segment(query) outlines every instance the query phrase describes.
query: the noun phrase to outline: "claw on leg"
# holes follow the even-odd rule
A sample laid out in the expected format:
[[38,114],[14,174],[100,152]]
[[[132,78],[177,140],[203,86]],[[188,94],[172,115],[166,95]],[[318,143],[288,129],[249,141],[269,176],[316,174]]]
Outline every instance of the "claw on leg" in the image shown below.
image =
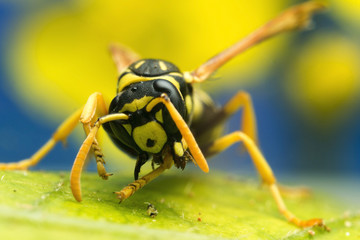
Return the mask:
[[97,164],[97,168],[98,174],[102,179],[107,180],[109,176],[110,176],[114,175],[111,173],[107,173],[103,162],[98,161]]
[[253,162],[264,183],[270,187],[270,190],[276,203],[280,213],[290,222],[302,228],[310,227],[315,226],[321,226],[328,229],[325,225],[322,219],[317,218],[308,220],[300,220],[293,214],[288,210],[282,198],[278,187],[276,183],[276,179],[273,173],[271,168],[256,144],[253,139],[244,133],[240,131],[236,131],[216,140],[212,145],[208,147],[205,152],[209,153],[211,155],[222,151],[237,142],[243,142],[250,155]]
[[298,218],[288,210],[280,194],[280,192],[278,186],[274,183],[269,186],[274,199],[276,203],[281,214],[283,214],[286,219],[290,222],[301,228],[313,227],[316,226],[323,227],[325,230],[330,231],[330,227],[329,229],[324,223],[322,219],[318,218],[316,218],[308,220],[301,220]]

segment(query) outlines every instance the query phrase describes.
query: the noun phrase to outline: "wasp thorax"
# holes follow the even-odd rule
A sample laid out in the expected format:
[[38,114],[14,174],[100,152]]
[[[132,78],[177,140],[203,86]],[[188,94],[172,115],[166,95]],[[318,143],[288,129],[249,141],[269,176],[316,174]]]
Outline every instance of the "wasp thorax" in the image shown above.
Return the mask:
[[129,69],[134,73],[139,76],[145,76],[149,77],[154,76],[158,76],[173,72],[179,72],[179,69],[173,64],[169,62],[164,60],[154,59],[142,59],[140,60],[135,62],[129,66]]

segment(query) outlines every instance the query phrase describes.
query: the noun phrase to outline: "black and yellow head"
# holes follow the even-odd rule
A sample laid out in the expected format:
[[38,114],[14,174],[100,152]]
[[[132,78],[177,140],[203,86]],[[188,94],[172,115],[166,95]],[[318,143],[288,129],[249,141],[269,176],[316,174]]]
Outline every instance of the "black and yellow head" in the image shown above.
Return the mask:
[[162,60],[148,59],[144,59],[131,64],[120,76],[118,82],[117,94],[110,104],[109,113],[124,113],[130,116],[128,120],[113,121],[105,124],[104,128],[116,144],[128,153],[138,156],[142,154],[160,154],[165,146],[181,141],[181,135],[166,108],[161,103],[157,105],[150,111],[146,111],[146,106],[155,99],[166,93],[177,110],[185,120],[189,119],[189,115],[191,110],[188,106],[191,99],[192,90],[190,85],[186,84],[182,74],[176,66],[169,62]]

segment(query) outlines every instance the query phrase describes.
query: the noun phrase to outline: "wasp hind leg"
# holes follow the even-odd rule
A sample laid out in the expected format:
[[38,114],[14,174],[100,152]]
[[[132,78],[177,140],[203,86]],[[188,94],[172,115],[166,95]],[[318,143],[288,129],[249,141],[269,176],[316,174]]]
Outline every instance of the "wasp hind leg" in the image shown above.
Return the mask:
[[302,228],[316,226],[322,226],[328,230],[328,228],[324,225],[323,220],[318,218],[307,220],[301,220],[288,210],[282,198],[277,184],[276,179],[269,165],[261,152],[254,141],[248,135],[241,131],[236,131],[220,138],[216,140],[209,146],[203,150],[205,155],[208,156],[216,154],[223,151],[233,144],[238,142],[242,142],[249,153],[254,164],[264,183],[269,186],[270,190],[280,212],[288,221]]

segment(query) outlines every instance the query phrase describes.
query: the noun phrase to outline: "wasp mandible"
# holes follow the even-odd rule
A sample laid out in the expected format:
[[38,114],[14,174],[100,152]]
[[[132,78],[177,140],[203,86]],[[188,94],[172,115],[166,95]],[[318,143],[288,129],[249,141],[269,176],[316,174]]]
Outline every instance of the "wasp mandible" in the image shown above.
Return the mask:
[[[111,45],[110,51],[118,72],[117,94],[108,107],[101,93],[93,93],[88,99],[85,105],[70,116],[61,124],[51,138],[30,158],[19,162],[0,164],[0,169],[26,169],[37,164],[54,146],[57,142],[65,140],[80,120],[87,136],[80,148],[74,162],[71,174],[71,190],[76,200],[81,201],[80,177],[85,160],[90,150],[94,152],[99,176],[106,180],[111,175],[105,171],[103,154],[97,139],[97,131],[102,126],[116,146],[136,159],[134,174],[135,181],[116,193],[118,198],[122,201],[128,198],[173,165],[178,168],[184,169],[188,162],[192,162],[205,172],[209,171],[206,158],[219,153],[235,143],[242,142],[249,153],[254,164],[264,183],[268,185],[280,212],[287,220],[300,227],[319,226],[324,226],[322,219],[300,220],[288,210],[282,198],[274,175],[269,165],[258,147],[256,119],[250,95],[240,90],[228,103],[219,108],[206,93],[193,87],[194,84],[206,81],[212,74],[216,70],[235,56],[266,39],[283,32],[305,28],[308,24],[312,14],[324,8],[323,4],[312,2],[307,2],[289,9],[235,44],[212,58],[193,71],[187,72],[182,72],[173,64],[165,60],[151,59],[140,59],[137,54],[126,48],[119,45]],[[221,137],[224,122],[241,108],[243,108],[242,129]],[[154,169],[149,173],[139,178],[140,169],[150,158]]]

